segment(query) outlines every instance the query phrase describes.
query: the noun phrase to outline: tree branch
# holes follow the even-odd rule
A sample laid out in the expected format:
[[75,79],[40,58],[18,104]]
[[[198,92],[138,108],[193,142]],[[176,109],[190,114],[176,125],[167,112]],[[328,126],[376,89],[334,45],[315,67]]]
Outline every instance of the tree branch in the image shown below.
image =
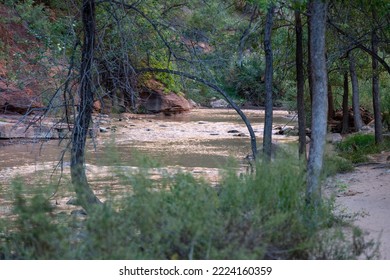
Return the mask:
[[167,69],[151,68],[145,68],[135,69],[137,73],[152,72],[166,73],[180,76],[203,84],[211,88],[222,95],[225,99],[239,115],[244,122],[247,127],[251,139],[251,143],[252,155],[255,160],[257,155],[256,137],[252,127],[249,120],[246,116],[242,111],[226,93],[219,87],[211,82],[204,79],[188,73],[174,70]]

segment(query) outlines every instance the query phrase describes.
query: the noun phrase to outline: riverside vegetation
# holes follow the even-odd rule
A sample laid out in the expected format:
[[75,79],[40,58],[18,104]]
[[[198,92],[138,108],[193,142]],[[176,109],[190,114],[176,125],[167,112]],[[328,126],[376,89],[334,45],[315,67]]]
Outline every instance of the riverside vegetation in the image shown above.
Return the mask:
[[[65,215],[61,213],[56,213],[43,192],[27,197],[23,180],[17,178],[12,182],[14,220],[1,219],[0,228],[0,259],[7,259],[333,259],[376,258],[377,248],[372,240],[365,240],[363,233],[349,221],[335,214],[333,199],[323,198],[321,206],[314,209],[305,203],[305,164],[298,164],[296,159],[277,159],[269,164],[257,163],[256,172],[251,174],[237,174],[237,166],[233,161],[224,171],[219,185],[211,186],[206,180],[194,178],[191,174],[180,172],[175,175],[166,175],[158,181],[151,179],[147,174],[147,166],[151,166],[150,162],[136,172],[124,173],[122,168],[117,168],[115,173],[127,190],[118,199],[108,198],[102,207],[97,207],[86,216]],[[335,169],[328,164],[326,170]]]

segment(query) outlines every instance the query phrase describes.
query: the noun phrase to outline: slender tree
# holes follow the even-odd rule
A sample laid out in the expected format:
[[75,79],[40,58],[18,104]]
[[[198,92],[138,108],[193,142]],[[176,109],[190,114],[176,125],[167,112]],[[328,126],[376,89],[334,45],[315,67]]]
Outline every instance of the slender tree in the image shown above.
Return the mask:
[[344,134],[348,133],[349,131],[349,86],[348,75],[348,71],[345,71],[343,77],[344,77],[343,90],[343,97],[342,106],[343,114],[342,125],[342,129],[341,133]]
[[80,205],[87,211],[91,209],[92,205],[100,203],[99,199],[95,196],[88,183],[85,170],[85,152],[86,140],[90,124],[92,120],[92,112],[94,99],[92,70],[92,66],[94,57],[95,41],[95,0],[83,0],[82,7],[82,17],[84,36],[83,40],[82,55],[80,74],[79,96],[80,100],[72,134],[71,161],[71,179]]
[[356,131],[360,131],[363,125],[363,123],[360,110],[359,89],[358,80],[356,70],[356,66],[355,59],[351,51],[348,55],[349,59],[349,66],[351,78],[352,86],[352,106],[354,118],[354,123],[355,129]]
[[306,121],[304,99],[304,83],[303,48],[303,42],[301,14],[297,9],[295,12],[295,22],[296,44],[296,57],[295,55],[296,63],[297,97],[298,123],[299,135],[299,154],[300,158],[306,158]]
[[312,138],[309,155],[307,169],[307,186],[306,197],[309,204],[316,205],[320,202],[321,195],[320,182],[320,174],[322,169],[325,144],[325,140],[327,128],[327,112],[328,106],[327,101],[327,73],[325,53],[325,35],[326,27],[327,1],[317,0],[312,0],[309,5],[310,21],[310,28],[311,32],[310,41],[311,68],[313,88],[312,117]]
[[265,104],[265,121],[263,137],[263,149],[266,160],[270,160],[272,151],[272,129],[273,107],[273,100],[272,96],[273,84],[273,56],[271,42],[274,10],[275,8],[273,4],[270,4],[267,11],[266,21],[265,26],[264,45],[266,65],[265,70],[265,89],[266,93]]
[[[372,57],[372,92],[373,104],[375,124],[375,141],[377,145],[383,142],[382,127],[381,113],[380,102],[379,85],[378,62],[376,58]],[[378,34],[374,26],[371,35],[371,40],[372,52],[376,55],[378,55]],[[372,11],[373,22],[377,22],[377,17],[375,8],[373,6]]]
[[328,80],[328,119],[331,120],[335,117],[334,101],[333,94],[332,86]]

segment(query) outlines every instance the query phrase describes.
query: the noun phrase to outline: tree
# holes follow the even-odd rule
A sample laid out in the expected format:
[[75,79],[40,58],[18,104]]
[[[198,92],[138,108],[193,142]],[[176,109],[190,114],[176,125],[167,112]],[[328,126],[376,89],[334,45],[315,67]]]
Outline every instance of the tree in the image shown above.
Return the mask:
[[[375,125],[375,141],[377,145],[383,142],[382,127],[382,123],[380,103],[379,84],[378,62],[373,56],[372,59],[372,93],[373,105]],[[373,26],[371,34],[371,40],[372,52],[376,55],[378,55],[378,38],[376,29]],[[377,16],[375,8],[373,6],[372,11],[373,22],[377,22]]]
[[264,45],[266,65],[265,72],[265,90],[266,94],[265,105],[265,120],[263,138],[263,150],[266,160],[270,160],[272,151],[272,128],[273,106],[273,100],[272,95],[273,87],[272,89],[273,79],[273,56],[271,42],[271,38],[273,22],[273,16],[275,7],[271,3],[267,10],[266,21],[265,26]]
[[82,18],[84,35],[83,40],[79,92],[80,102],[78,106],[78,110],[74,125],[72,136],[71,161],[71,179],[76,192],[78,201],[83,208],[87,211],[91,209],[92,205],[101,203],[94,194],[88,183],[85,170],[85,148],[89,127],[92,120],[92,114],[94,98],[92,70],[92,66],[94,58],[95,44],[95,0],[83,0],[82,7]]
[[303,48],[303,38],[302,29],[301,14],[297,9],[295,12],[295,23],[296,45],[296,53],[295,57],[296,61],[296,71],[297,93],[297,109],[298,113],[299,145],[299,155],[301,158],[304,157],[306,158],[306,118],[305,114],[304,93],[304,83]]
[[327,128],[327,112],[328,106],[327,101],[327,73],[325,53],[326,20],[328,1],[317,0],[311,0],[309,4],[310,24],[311,33],[310,40],[311,70],[313,87],[312,106],[312,123],[311,127],[312,133],[312,138],[307,167],[307,181],[306,198],[309,204],[316,205],[319,203],[321,197],[320,180],[320,174],[322,169],[325,144],[325,140]]
[[349,61],[349,66],[351,78],[352,88],[352,105],[354,120],[355,131],[360,131],[363,125],[363,122],[361,117],[360,108],[359,90],[358,77],[357,78],[355,59],[351,51],[348,55]]
[[348,133],[349,131],[349,86],[348,75],[348,71],[345,71],[343,77],[343,91],[342,108],[343,114],[342,125],[342,129],[341,133],[344,134]]

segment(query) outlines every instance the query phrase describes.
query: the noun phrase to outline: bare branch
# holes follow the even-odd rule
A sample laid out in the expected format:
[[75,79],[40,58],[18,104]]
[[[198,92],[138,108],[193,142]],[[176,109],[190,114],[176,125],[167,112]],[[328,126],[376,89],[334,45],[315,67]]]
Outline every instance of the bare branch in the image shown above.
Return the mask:
[[211,82],[204,79],[188,73],[174,70],[167,69],[151,68],[141,68],[136,70],[137,73],[150,72],[155,72],[166,73],[180,76],[203,84],[211,88],[222,95],[225,99],[231,106],[239,115],[242,119],[247,127],[251,139],[251,143],[252,155],[255,160],[257,153],[256,141],[256,137],[252,127],[249,120],[243,112],[225,92],[219,87]]

